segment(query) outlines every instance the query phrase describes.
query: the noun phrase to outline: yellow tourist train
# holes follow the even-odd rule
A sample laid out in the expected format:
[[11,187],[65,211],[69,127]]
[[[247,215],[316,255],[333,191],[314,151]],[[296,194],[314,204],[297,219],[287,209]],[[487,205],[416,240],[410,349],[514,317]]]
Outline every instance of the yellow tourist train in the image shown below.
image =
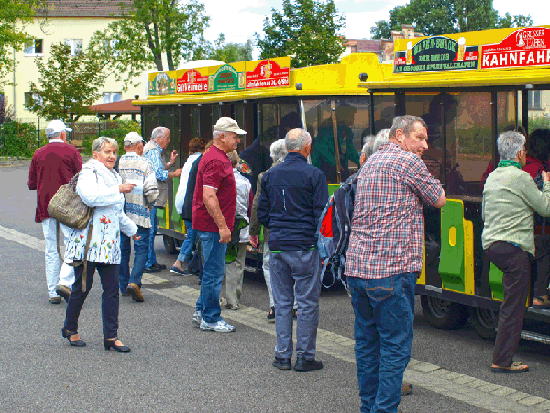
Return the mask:
[[[464,325],[468,318],[480,336],[490,339],[495,337],[495,318],[503,296],[501,271],[487,262],[481,246],[481,200],[484,174],[490,163],[497,164],[496,138],[502,131],[521,126],[528,132],[538,127],[547,127],[550,107],[550,26],[502,29],[396,40],[394,62],[380,63],[377,54],[356,53],[344,57],[341,63],[294,69],[290,69],[290,57],[182,69],[170,72],[148,73],[148,98],[133,102],[141,107],[143,136],[148,137],[154,127],[165,126],[171,130],[171,149],[179,150],[181,165],[187,157],[188,145],[193,136],[211,140],[213,125],[220,116],[231,116],[248,132],[238,148],[239,152],[255,142],[264,148],[285,135],[289,118],[309,131],[313,139],[311,162],[324,172],[332,191],[348,176],[357,170],[364,138],[390,126],[394,116],[408,114],[422,117],[428,126],[429,149],[423,158],[431,173],[444,184],[448,201],[443,210],[425,207],[425,265],[416,287],[427,320],[437,328],[452,329]],[[167,208],[158,210],[159,225],[167,250],[173,253],[184,237],[185,229],[172,203],[180,181],[174,178]],[[526,319],[550,322],[550,310],[531,308],[531,294],[526,306]],[[523,331],[524,338],[550,343],[550,336]],[[249,254],[248,270],[260,269],[259,254]]]

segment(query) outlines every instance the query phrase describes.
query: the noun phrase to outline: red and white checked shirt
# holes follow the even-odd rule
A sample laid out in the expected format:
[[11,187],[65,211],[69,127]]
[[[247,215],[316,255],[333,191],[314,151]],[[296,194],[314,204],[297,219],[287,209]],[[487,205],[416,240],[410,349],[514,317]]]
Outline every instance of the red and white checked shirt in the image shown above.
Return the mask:
[[423,264],[424,224],[422,202],[432,206],[443,193],[441,183],[431,175],[423,161],[415,154],[404,150],[396,144],[388,143],[381,146],[377,152],[370,157],[359,173],[354,208],[349,245],[346,255],[346,276],[368,279],[378,279],[401,273],[421,271]]

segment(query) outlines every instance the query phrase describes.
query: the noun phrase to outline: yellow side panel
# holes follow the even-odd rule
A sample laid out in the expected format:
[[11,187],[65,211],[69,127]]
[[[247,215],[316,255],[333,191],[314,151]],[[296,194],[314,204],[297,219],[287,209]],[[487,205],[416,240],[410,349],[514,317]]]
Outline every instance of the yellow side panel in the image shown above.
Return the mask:
[[474,251],[473,221],[466,220],[464,219],[464,263],[465,293],[471,295],[475,295],[475,288]]

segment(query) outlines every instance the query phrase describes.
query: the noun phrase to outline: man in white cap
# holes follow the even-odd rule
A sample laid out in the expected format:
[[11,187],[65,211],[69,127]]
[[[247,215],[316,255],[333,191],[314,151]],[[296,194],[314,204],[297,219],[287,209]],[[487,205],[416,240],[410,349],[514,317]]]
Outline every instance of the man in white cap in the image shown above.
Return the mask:
[[131,295],[134,301],[143,302],[144,298],[141,292],[141,281],[148,255],[149,247],[149,233],[151,225],[149,214],[157,199],[159,194],[155,172],[150,162],[142,156],[144,148],[143,138],[137,132],[130,132],[125,136],[124,145],[126,153],[120,157],[118,171],[125,183],[131,183],[135,185],[133,190],[125,195],[125,213],[138,227],[137,235],[142,238],[134,242],[134,264],[130,275],[129,263],[131,251],[131,239],[121,232],[121,262],[119,272],[119,284],[122,295]]
[[227,332],[235,331],[235,327],[228,324],[222,319],[219,298],[225,272],[225,256],[227,244],[230,240],[236,217],[236,200],[237,196],[236,185],[232,164],[226,153],[236,150],[237,146],[240,141],[238,134],[246,134],[246,131],[239,128],[236,121],[227,117],[221,117],[214,126],[213,137],[213,144],[203,156],[199,164],[192,205],[192,226],[196,231],[202,244],[204,260],[201,289],[192,321],[204,331]]
[[74,146],[66,143],[66,131],[73,131],[60,120],[53,120],[47,126],[45,132],[50,142],[44,147],[37,149],[33,156],[29,171],[28,186],[30,190],[37,190],[37,206],[35,218],[35,222],[42,223],[43,232],[46,243],[45,255],[47,284],[50,303],[58,305],[61,301],[60,294],[67,300],[70,295],[70,289],[74,281],[74,273],[73,268],[64,263],[61,266],[61,258],[58,251],[58,236],[60,232],[57,220],[50,218],[47,209],[49,202],[61,186],[68,183],[74,175],[82,169],[82,159],[80,154]]

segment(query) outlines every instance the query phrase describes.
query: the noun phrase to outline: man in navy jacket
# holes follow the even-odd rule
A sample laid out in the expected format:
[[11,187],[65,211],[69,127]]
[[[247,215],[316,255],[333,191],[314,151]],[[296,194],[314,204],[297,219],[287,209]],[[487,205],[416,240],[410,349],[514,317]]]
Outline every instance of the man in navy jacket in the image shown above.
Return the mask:
[[273,365],[282,370],[291,370],[292,344],[292,325],[293,287],[295,283],[296,300],[298,305],[296,354],[297,360],[294,368],[298,371],[318,370],[323,367],[322,361],[315,361],[316,338],[319,315],[319,298],[321,287],[320,262],[319,254],[316,246],[317,242],[316,230],[320,217],[328,199],[328,189],[325,176],[321,170],[307,163],[307,157],[311,150],[311,136],[304,129],[293,129],[284,137],[288,154],[283,162],[265,173],[261,182],[261,193],[258,204],[258,221],[270,230],[269,245],[271,256],[270,268],[273,293],[275,305],[277,342],[275,359]]

